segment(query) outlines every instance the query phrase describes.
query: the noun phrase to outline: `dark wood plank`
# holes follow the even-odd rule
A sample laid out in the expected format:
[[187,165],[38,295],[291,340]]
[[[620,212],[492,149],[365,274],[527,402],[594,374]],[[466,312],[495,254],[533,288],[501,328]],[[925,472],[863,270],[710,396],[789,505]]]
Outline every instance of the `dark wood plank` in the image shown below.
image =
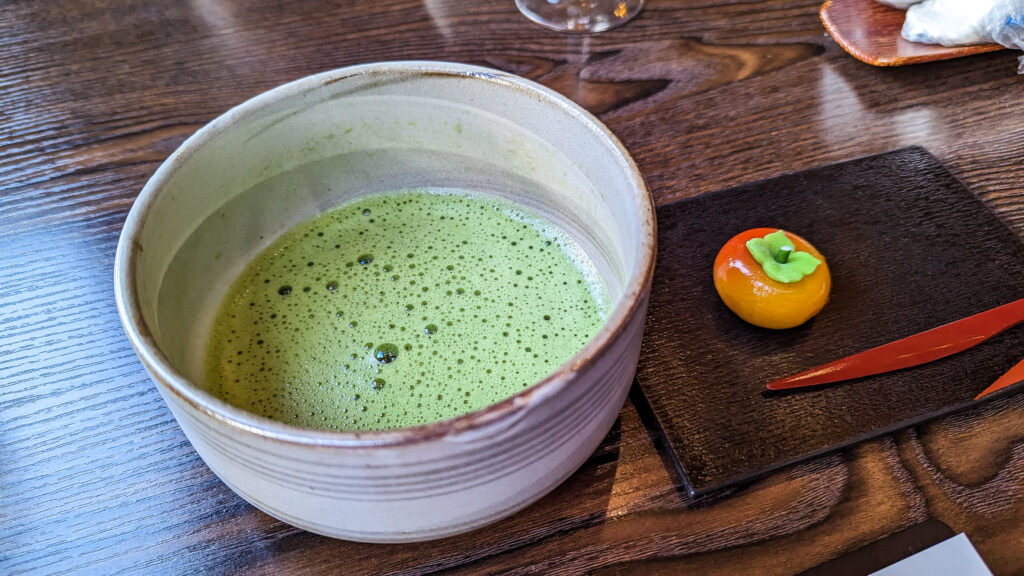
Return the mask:
[[1005,49],[1000,44],[994,44],[948,47],[936,44],[925,44],[907,41],[901,35],[905,15],[904,11],[885,6],[874,0],[826,0],[820,11],[822,21],[829,33],[842,48],[862,62],[877,66],[901,66],[963,57]]
[[598,113],[632,151],[660,203],[908,145],[924,145],[1017,230],[1024,230],[1022,86],[1010,51],[897,69],[871,68],[853,60],[823,34],[816,0],[707,1],[649,0],[639,17],[619,30],[591,37],[562,35],[539,28],[519,15],[510,1],[398,0],[358,3],[314,1],[300,3],[80,0],[58,3],[8,1],[0,7],[0,285],[0,573],[421,573],[444,570],[468,573],[748,573],[793,574],[932,517],[968,534],[996,574],[1013,574],[1024,564],[1024,453],[1024,395],[1016,394],[972,410],[807,462],[728,492],[696,499],[685,496],[645,419],[628,403],[613,433],[574,477],[535,506],[481,531],[435,543],[384,547],[333,541],[296,530],[251,508],[220,483],[194,454],[122,336],[111,296],[114,246],[127,210],[148,176],[189,134],[230,107],[266,89],[310,73],[371,60],[414,58],[458,60],[509,70],[554,87]]

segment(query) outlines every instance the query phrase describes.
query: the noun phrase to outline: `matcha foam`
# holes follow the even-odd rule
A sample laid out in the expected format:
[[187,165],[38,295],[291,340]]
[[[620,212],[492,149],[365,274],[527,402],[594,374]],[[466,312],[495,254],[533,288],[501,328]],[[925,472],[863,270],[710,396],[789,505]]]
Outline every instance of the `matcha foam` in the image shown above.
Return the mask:
[[558,227],[514,203],[465,191],[438,189],[410,189],[363,197],[303,223],[284,234],[253,260],[231,287],[216,317],[206,355],[206,389],[229,403],[262,416],[303,427],[343,430],[379,430],[411,426],[458,416],[502,400],[535,383],[573,356],[599,329],[611,310],[607,294],[596,270],[581,248]]

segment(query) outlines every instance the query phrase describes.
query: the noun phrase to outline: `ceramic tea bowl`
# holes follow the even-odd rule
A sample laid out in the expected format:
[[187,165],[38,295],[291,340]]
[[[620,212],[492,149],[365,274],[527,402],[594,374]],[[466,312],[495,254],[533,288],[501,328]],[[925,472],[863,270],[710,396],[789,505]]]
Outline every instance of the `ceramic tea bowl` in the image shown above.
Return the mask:
[[[115,257],[115,287],[118,310],[128,338],[186,436],[211,470],[239,495],[273,517],[313,532],[355,541],[394,542],[434,539],[470,530],[514,513],[552,490],[582,464],[609,431],[623,403],[636,369],[655,256],[655,212],[645,181],[623,146],[600,122],[571,101],[533,82],[496,70],[443,62],[387,62],[350,67],[307,77],[273,89],[235,107],[194,134],[162,164],[143,189],[126,220]],[[596,265],[615,306],[601,330],[565,364],[511,398],[460,417],[420,426],[386,431],[341,432],[306,429],[263,418],[219,400],[203,388],[203,354],[217,307],[230,285],[253,256],[294,225],[360,195],[415,186],[455,187],[493,194],[524,205],[572,234]]]

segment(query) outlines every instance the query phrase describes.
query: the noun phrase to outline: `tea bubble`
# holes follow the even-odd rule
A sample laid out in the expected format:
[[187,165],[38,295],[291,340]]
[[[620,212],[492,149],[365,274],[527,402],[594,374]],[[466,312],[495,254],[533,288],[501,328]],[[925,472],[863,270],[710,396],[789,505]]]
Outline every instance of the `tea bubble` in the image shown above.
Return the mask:
[[383,364],[387,364],[392,362],[397,359],[399,351],[396,345],[389,343],[384,343],[377,347],[374,353],[374,358],[379,362]]

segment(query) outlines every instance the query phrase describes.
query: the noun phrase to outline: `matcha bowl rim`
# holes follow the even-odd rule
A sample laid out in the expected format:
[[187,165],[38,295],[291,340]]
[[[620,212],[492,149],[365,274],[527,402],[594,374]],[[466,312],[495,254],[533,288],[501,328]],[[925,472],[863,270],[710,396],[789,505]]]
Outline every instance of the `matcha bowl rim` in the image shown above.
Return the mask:
[[[322,447],[355,448],[413,444],[433,439],[457,436],[474,430],[516,420],[530,406],[570,384],[579,368],[606,352],[629,319],[646,303],[653,275],[656,250],[656,220],[653,200],[642,174],[624,146],[603,123],[574,102],[549,88],[512,74],[483,67],[447,62],[423,61],[387,61],[346,67],[300,78],[250,98],[209,122],[184,141],[156,170],[135,201],[125,221],[115,255],[115,297],[120,320],[136,353],[153,378],[190,407],[233,428],[280,443]],[[644,236],[641,241],[642,253],[631,270],[620,298],[595,336],[560,367],[510,398],[453,418],[411,427],[374,431],[330,431],[295,426],[253,414],[217,398],[183,375],[165,356],[142,315],[136,271],[142,247],[138,236],[152,214],[151,209],[170,177],[202,147],[222,133],[229,132],[240,121],[260,113],[267,106],[358,76],[370,77],[380,82],[392,82],[411,77],[446,77],[494,84],[554,105],[615,149],[619,168],[628,174],[635,190],[634,199]]]

